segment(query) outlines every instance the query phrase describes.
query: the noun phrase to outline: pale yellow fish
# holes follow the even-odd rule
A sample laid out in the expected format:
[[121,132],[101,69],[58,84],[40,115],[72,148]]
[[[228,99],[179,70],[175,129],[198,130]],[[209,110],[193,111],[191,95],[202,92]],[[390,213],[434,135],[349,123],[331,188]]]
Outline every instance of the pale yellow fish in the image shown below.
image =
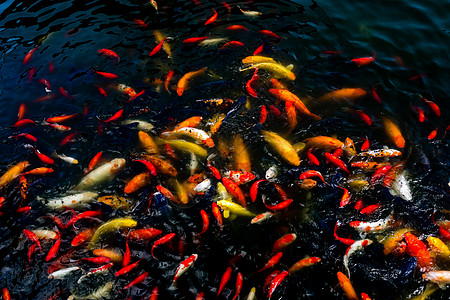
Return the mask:
[[292,144],[277,134],[273,132],[265,131],[261,131],[262,134],[265,140],[283,159],[290,164],[296,166],[300,165],[300,159],[297,153]]

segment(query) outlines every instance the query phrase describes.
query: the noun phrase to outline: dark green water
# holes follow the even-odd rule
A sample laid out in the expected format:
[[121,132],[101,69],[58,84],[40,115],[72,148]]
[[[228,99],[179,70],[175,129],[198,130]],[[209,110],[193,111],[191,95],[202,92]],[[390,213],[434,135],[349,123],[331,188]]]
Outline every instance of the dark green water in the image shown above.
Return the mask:
[[[146,205],[157,184],[166,185],[167,178],[159,177],[150,185],[130,197],[138,203],[131,213],[141,226],[150,226],[177,234],[175,247],[182,236],[187,242],[182,256],[170,249],[158,252],[159,261],[150,257],[150,245],[132,244],[133,262],[140,257],[146,260],[128,276],[115,279],[112,271],[99,279],[98,287],[108,281],[114,281],[112,299],[147,299],[154,286],[159,286],[161,299],[194,299],[198,292],[204,292],[206,300],[215,298],[220,279],[230,260],[239,255],[243,257],[233,268],[233,276],[219,299],[233,299],[236,274],[240,271],[245,277],[240,299],[245,299],[251,288],[256,286],[258,299],[263,299],[262,286],[267,273],[255,274],[271,256],[270,250],[274,241],[284,233],[295,232],[298,240],[285,250],[278,270],[284,270],[307,255],[322,257],[321,264],[286,277],[271,299],[345,299],[336,277],[336,272],[343,271],[342,258],[347,247],[333,238],[333,227],[337,220],[347,223],[356,219],[375,221],[384,218],[394,211],[396,219],[415,229],[415,234],[425,240],[428,235],[439,236],[431,217],[434,210],[439,221],[450,217],[445,211],[450,209],[448,182],[450,159],[447,133],[450,89],[449,20],[450,2],[412,1],[293,1],[226,2],[231,6],[230,14],[221,2],[199,0],[158,3],[159,13],[145,1],[39,1],[31,3],[8,1],[0,5],[0,100],[1,174],[15,163],[28,159],[33,167],[42,166],[24,139],[9,138],[13,134],[28,133],[38,138],[37,147],[47,155],[55,151],[78,159],[79,164],[71,165],[56,159],[54,174],[29,178],[28,204],[33,208],[28,214],[15,213],[21,202],[17,179],[1,192],[7,199],[0,217],[0,288],[7,287],[14,299],[48,299],[60,290],[57,299],[65,299],[80,287],[76,284],[79,274],[60,280],[47,280],[49,263],[44,260],[52,242],[43,242],[44,253],[34,253],[32,264],[28,265],[27,253],[30,243],[22,233],[23,229],[54,228],[54,222],[41,216],[53,214],[35,197],[60,195],[78,183],[90,159],[99,151],[104,151],[106,158],[125,157],[128,164],[112,183],[104,187],[100,194],[123,194],[124,183],[143,170],[129,159],[136,151],[138,142],[135,128],[115,123],[105,127],[102,135],[98,135],[98,119],[106,119],[123,107],[126,119],[139,118],[155,125],[155,134],[191,116],[200,115],[206,120],[216,112],[197,104],[199,99],[224,98],[238,99],[246,95],[245,86],[250,74],[239,71],[243,59],[264,43],[264,53],[285,65],[293,64],[297,80],[287,83],[288,89],[303,98],[312,112],[322,115],[323,121],[302,120],[288,139],[294,143],[316,135],[335,135],[342,140],[349,135],[359,147],[367,136],[374,148],[393,147],[386,138],[380,119],[387,114],[398,122],[407,142],[404,152],[413,196],[411,203],[392,196],[381,186],[359,194],[368,204],[383,203],[383,208],[371,217],[362,217],[352,208],[339,209],[340,190],[333,186],[320,186],[312,191],[312,200],[294,183],[299,174],[309,168],[306,162],[295,168],[284,163],[262,139],[257,125],[260,106],[276,103],[268,92],[269,84],[262,84],[249,112],[242,107],[223,126],[218,134],[226,139],[236,133],[244,137],[252,156],[252,171],[261,179],[269,165],[276,164],[281,168],[279,182],[295,202],[288,210],[260,226],[250,225],[248,219],[226,220],[222,234],[213,226],[200,240],[191,237],[201,229],[200,210],[205,209],[209,214],[213,190],[202,197],[195,197],[187,207],[152,207],[149,215],[145,213]],[[381,243],[375,243],[354,256],[351,262],[352,282],[358,294],[365,292],[375,299],[405,299],[422,291],[425,285],[414,259],[408,255],[399,258],[383,255]],[[88,114],[70,123],[72,131],[60,132],[42,124],[13,129],[20,103],[25,103],[27,110],[25,116],[39,123],[49,116],[79,113],[87,106]],[[377,103],[370,95],[346,105],[328,105],[315,100],[327,92],[344,87],[358,87],[369,91],[375,87],[383,102]],[[178,80],[185,73],[208,66],[208,74],[194,81],[181,98],[154,83],[173,69]],[[182,40],[201,36],[241,41],[246,46],[227,51],[217,50],[224,44],[184,47]],[[180,278],[178,290],[168,290],[177,265],[193,252],[200,255],[193,269]],[[147,54],[157,45],[153,34],[156,29],[171,37],[172,58],[161,52],[151,58]],[[120,82],[146,94],[125,105],[126,97],[112,87]],[[324,159],[320,169],[327,182],[340,182],[345,175],[326,165]],[[371,127],[367,126],[345,110],[343,106],[363,110],[375,121]],[[93,203],[84,210],[103,209],[102,222],[126,215]],[[262,130],[286,131],[285,119],[270,117]],[[75,232],[67,228],[63,233],[60,255],[69,253]],[[118,291],[144,271],[151,273],[146,281],[125,292]],[[188,176],[187,155],[178,153],[180,160],[174,162],[184,181]],[[375,63],[359,67],[349,61],[354,58],[369,56],[376,55]],[[98,55],[97,49],[113,49],[120,57],[120,63]],[[38,78],[50,81],[53,98],[40,102],[34,101],[47,94]],[[441,108],[441,117],[436,117],[419,96],[433,100]],[[265,38],[257,32],[263,29],[271,30],[283,38],[278,41]],[[427,117],[425,122],[419,123],[411,106],[422,107]],[[115,73],[120,78],[112,80],[101,78],[92,69]],[[58,143],[71,132],[78,132],[76,141],[63,146]],[[229,32],[225,28],[234,24],[245,25],[250,32]],[[449,299],[449,290],[438,290],[429,299]],[[261,17],[247,17],[235,5],[240,5],[243,9],[262,12]],[[253,203],[248,208],[257,214],[266,211],[262,203]],[[220,16],[214,24],[203,26],[212,14],[214,7]],[[348,226],[340,231],[340,235],[360,239]],[[114,247],[124,250],[125,238],[118,233]],[[78,247],[73,260],[90,255],[88,250]],[[33,47],[38,47],[29,63],[22,64],[24,57]],[[222,171],[227,165],[227,159],[217,159],[217,166]],[[95,86],[103,86],[108,92],[107,98],[101,95]],[[73,97],[67,98],[57,92],[61,86]],[[427,140],[428,133],[438,128],[436,139]],[[141,27],[133,23],[135,19],[144,20],[149,26]],[[440,261],[437,266],[443,270],[450,267],[448,263]],[[35,77],[27,77],[34,66]],[[268,82],[269,73],[263,73],[262,78]],[[54,73],[49,70],[50,60],[54,66]],[[68,220],[68,213],[62,213],[61,218]],[[92,224],[84,222],[81,227],[86,228]],[[76,265],[66,261],[64,267]]]

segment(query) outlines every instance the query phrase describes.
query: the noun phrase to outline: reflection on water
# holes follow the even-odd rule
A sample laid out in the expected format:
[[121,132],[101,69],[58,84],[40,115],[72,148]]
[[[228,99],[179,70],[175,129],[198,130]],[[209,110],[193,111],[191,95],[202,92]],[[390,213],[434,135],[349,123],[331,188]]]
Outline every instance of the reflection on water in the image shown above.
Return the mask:
[[[444,50],[448,44],[448,3],[428,5],[417,2],[343,4],[331,1],[223,2],[194,1],[157,2],[157,8],[147,1],[41,1],[30,3],[11,0],[1,5],[0,92],[4,104],[0,109],[2,150],[0,156],[3,174],[13,174],[0,180],[2,190],[0,248],[1,257],[0,288],[7,288],[13,299],[61,299],[69,297],[149,298],[158,286],[160,299],[194,299],[203,293],[206,299],[216,297],[223,275],[232,271],[218,298],[231,299],[238,293],[239,277],[243,277],[240,299],[246,298],[254,286],[257,298],[297,299],[350,298],[350,291],[339,288],[337,272],[348,275],[357,294],[366,293],[374,299],[404,299],[429,293],[431,299],[448,299],[448,293],[421,279],[430,270],[448,270],[448,260],[443,256],[448,238],[448,124],[448,56]],[[92,235],[96,229],[99,241],[74,246],[74,238],[85,230]],[[178,265],[196,253],[193,265],[173,283]],[[113,260],[90,261],[96,248],[108,249]],[[241,61],[256,51],[276,62]],[[93,157],[100,157],[97,169],[84,175]],[[14,173],[12,166],[27,160],[31,165]],[[125,275],[115,275],[123,266],[138,263]],[[272,257],[278,257],[283,253],[279,261],[259,272]],[[189,123],[176,132],[175,125],[196,115]],[[251,218],[264,213],[259,224],[250,223]],[[48,274],[60,270],[60,279],[49,279]],[[274,243],[281,237],[284,247],[274,250]],[[216,10],[217,21],[204,25]],[[156,227],[159,234],[137,231]],[[191,37],[206,37],[201,41],[187,43]],[[39,236],[40,248],[28,229]],[[52,230],[45,238],[39,229]],[[67,119],[48,119],[60,116],[72,116]],[[17,120],[34,124],[16,125]],[[399,140],[397,127],[406,144]],[[148,54],[159,45],[153,56]]]

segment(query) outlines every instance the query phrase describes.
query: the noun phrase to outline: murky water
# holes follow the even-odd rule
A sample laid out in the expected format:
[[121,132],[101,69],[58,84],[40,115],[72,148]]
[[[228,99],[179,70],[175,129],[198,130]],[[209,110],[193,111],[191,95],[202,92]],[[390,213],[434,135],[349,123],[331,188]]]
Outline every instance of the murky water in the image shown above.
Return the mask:
[[[104,294],[113,299],[148,299],[154,287],[159,287],[160,299],[194,299],[202,291],[208,300],[216,297],[222,275],[231,265],[233,274],[218,299],[233,299],[238,272],[244,277],[240,298],[245,300],[252,287],[256,288],[257,299],[267,299],[262,287],[270,272],[287,270],[296,262],[308,256],[322,258],[319,263],[288,275],[274,291],[270,299],[346,299],[335,274],[339,271],[346,273],[342,260],[348,246],[334,238],[333,232],[336,222],[341,222],[338,236],[358,240],[368,237],[373,243],[351,255],[349,266],[352,283],[358,295],[365,292],[373,299],[408,299],[420,294],[427,286],[413,253],[383,255],[382,238],[395,230],[409,228],[434,255],[428,237],[433,236],[448,242],[433,222],[449,220],[449,153],[447,127],[449,123],[449,36],[448,3],[413,1],[344,3],[335,1],[219,2],[200,1],[158,1],[158,13],[148,1],[39,1],[31,3],[8,1],[0,5],[0,93],[3,104],[0,108],[1,165],[3,174],[14,164],[27,160],[31,165],[26,171],[39,167],[51,167],[55,171],[45,175],[27,175],[28,191],[25,200],[21,195],[19,177],[2,189],[0,195],[6,198],[0,218],[0,288],[7,288],[14,299],[64,299],[72,294],[83,297],[113,281],[111,292]],[[235,135],[241,136],[251,157],[251,170],[257,180],[264,178],[267,169],[275,165],[279,173],[274,182],[285,191],[292,204],[262,224],[250,224],[251,218],[231,215],[221,230],[213,216],[211,204],[217,199],[217,183],[204,157],[197,155],[199,163],[196,173],[203,173],[212,180],[212,188],[203,195],[190,196],[188,204],[175,204],[155,192],[158,184],[175,191],[170,176],[159,174],[140,190],[128,195],[123,190],[129,180],[146,169],[132,160],[141,152],[136,124],[124,125],[122,120],[139,119],[155,125],[149,133],[153,138],[189,117],[202,116],[201,130],[210,131],[208,122],[217,112],[227,115],[218,132],[212,135],[216,148],[206,148],[212,164],[222,173],[236,167],[233,143]],[[413,200],[407,201],[391,194],[386,186],[378,184],[359,190],[350,183],[355,178],[370,181],[373,173],[349,167],[351,175],[326,162],[323,150],[313,150],[320,163],[319,167],[309,164],[305,151],[300,151],[302,162],[299,166],[290,165],[262,138],[262,130],[279,133],[292,144],[317,136],[333,136],[343,141],[350,136],[359,152],[366,138],[370,141],[370,150],[396,147],[387,135],[382,120],[386,117],[397,123],[406,141],[401,157],[375,161],[395,164],[404,161]],[[91,276],[88,282],[77,283],[81,275],[99,266],[77,260],[94,255],[85,245],[73,247],[70,242],[80,232],[119,217],[130,217],[137,221],[137,228],[153,227],[175,235],[171,243],[157,247],[152,258],[150,250],[156,238],[146,243],[129,241],[132,263],[142,259],[138,266],[125,276],[113,275],[123,266],[117,262],[110,270]],[[52,218],[56,215],[66,224],[74,214],[69,211],[52,211],[40,200],[62,195],[79,183],[92,157],[101,150],[103,163],[118,157],[126,158],[126,165],[112,181],[94,188],[100,195],[117,195],[129,198],[133,204],[132,210],[116,210],[96,201],[76,211],[101,211],[101,216],[80,220],[73,226],[58,229]],[[261,69],[253,86],[259,97],[251,97],[245,87],[254,70],[243,71],[242,60],[261,46],[263,56],[271,57],[284,66],[292,64],[295,81],[280,79],[287,89],[302,99],[310,111],[322,117],[320,121],[300,115],[295,129],[289,129],[285,105],[271,94],[273,72]],[[28,252],[34,243],[25,237],[23,230],[40,228],[60,231],[62,239],[57,258],[45,260],[55,241],[41,239],[42,251]],[[172,159],[161,144],[159,151],[178,171],[177,180],[183,184],[192,174],[189,164],[192,155],[177,148]],[[258,272],[272,256],[272,244],[286,233],[296,233],[297,239],[284,250],[280,263],[266,271]],[[349,225],[352,221],[376,221],[388,218],[393,214],[387,231],[362,235]],[[326,93],[343,88],[360,88],[368,93],[362,98],[339,101],[320,99]],[[328,184],[319,183],[310,191],[300,188],[299,175],[309,169],[320,171]],[[122,229],[99,245],[125,254],[127,229]],[[192,254],[199,254],[195,264],[179,278],[176,289],[170,288],[177,265]],[[263,181],[259,190],[269,205],[283,201],[275,185]],[[248,196],[252,182],[241,185],[250,212],[257,214],[268,211],[261,196],[253,203]],[[182,96],[177,96],[176,83],[183,75],[205,67],[205,72],[191,80]],[[61,131],[44,123],[48,117],[77,114],[75,118],[62,124],[71,128]],[[76,266],[83,268],[60,279],[47,279],[51,271]],[[363,215],[354,206],[359,198],[367,205],[382,204],[372,215]],[[21,103],[27,108],[24,117],[37,124],[14,128]],[[172,50],[162,49],[152,57],[148,55],[158,44],[156,32],[169,38],[164,42]],[[216,108],[206,104],[205,99],[232,99],[234,104]],[[55,159],[53,166],[42,163],[29,144]],[[448,259],[432,257],[435,270],[449,270]],[[194,236],[202,230],[201,210],[209,215],[210,227],[202,236]],[[338,207],[343,191],[339,186],[350,189],[351,199],[349,205]],[[143,94],[130,101],[130,96],[117,87],[121,83]],[[128,283],[145,272],[150,273],[143,282],[122,291]],[[429,299],[448,299],[449,291],[438,289]],[[55,153],[77,158],[79,164],[71,164],[55,157]],[[188,45],[182,41],[192,37],[209,37],[205,42]],[[351,59],[372,56],[374,62],[359,66]],[[96,53],[104,48],[115,51],[121,60]],[[121,109],[124,115],[117,121],[102,123]],[[259,125],[262,105],[268,109],[268,120]],[[422,98],[432,101],[440,107],[440,117]],[[370,126],[357,115],[363,110],[373,122]],[[347,166],[359,159],[345,154],[342,158]],[[172,69],[175,75],[166,91],[165,80]],[[235,23],[246,27],[248,31],[226,29]],[[244,45],[222,48],[228,41],[240,41]],[[261,12],[261,16],[247,16],[237,6],[244,10]],[[23,136],[13,137],[24,132],[38,138],[35,143]],[[105,78],[94,71],[117,74],[118,78]],[[423,109],[426,120],[420,123],[416,108]],[[217,21],[203,25],[214,12],[218,13]],[[218,147],[222,140],[231,153],[226,154]],[[260,30],[270,30],[282,38],[265,35]],[[75,137],[64,145],[63,140],[73,132]],[[24,57],[33,49],[33,56],[24,64]],[[18,208],[30,206],[30,211],[16,212]],[[435,138],[428,137],[435,128],[438,132]]]

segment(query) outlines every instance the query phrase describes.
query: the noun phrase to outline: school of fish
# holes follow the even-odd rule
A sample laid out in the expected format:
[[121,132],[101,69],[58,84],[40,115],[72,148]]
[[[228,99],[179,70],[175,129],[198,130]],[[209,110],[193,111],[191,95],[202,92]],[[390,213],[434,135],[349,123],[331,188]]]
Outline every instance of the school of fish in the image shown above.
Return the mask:
[[[335,262],[335,289],[338,296],[348,299],[378,299],[353,283],[354,260],[369,248],[380,248],[387,261],[415,258],[415,267],[427,289],[415,299],[424,299],[438,289],[450,285],[450,222],[440,213],[438,219],[430,218],[436,225],[435,232],[429,236],[398,218],[387,197],[364,197],[368,193],[382,190],[405,202],[413,202],[415,197],[408,169],[409,136],[405,128],[383,108],[383,100],[376,92],[376,88],[342,87],[313,98],[292,84],[303,77],[297,66],[277,59],[270,47],[284,39],[272,31],[262,30],[252,33],[261,35],[265,42],[256,49],[245,48],[244,40],[229,40],[250,31],[242,25],[234,24],[226,27],[231,36],[215,39],[207,36],[182,39],[166,36],[162,30],[154,30],[154,43],[144,55],[169,60],[176,55],[172,47],[215,47],[220,56],[240,49],[242,56],[237,63],[241,66],[236,75],[243,83],[240,96],[232,99],[206,95],[194,104],[206,108],[206,114],[193,114],[183,119],[174,118],[166,127],[131,111],[130,106],[146,98],[147,90],[136,90],[109,69],[91,69],[95,79],[91,84],[101,97],[119,96],[122,102],[110,115],[93,116],[96,123],[95,134],[105,138],[123,128],[132,129],[131,151],[120,153],[103,148],[88,154],[90,161],[82,161],[64,154],[66,148],[84,137],[83,128],[73,125],[92,117],[87,105],[78,111],[46,116],[45,120],[34,119],[27,109],[30,103],[24,102],[19,106],[17,122],[11,125],[16,132],[9,138],[23,149],[25,159],[5,167],[0,178],[0,218],[24,218],[38,208],[46,212],[37,219],[24,222],[18,238],[23,246],[23,259],[30,265],[41,265],[47,273],[45,279],[51,281],[72,278],[76,288],[61,286],[47,299],[136,299],[166,299],[181,289],[187,299],[284,299],[282,289],[301,272],[318,272],[325,259],[317,252],[291,260],[285,254],[297,244],[300,234],[287,224],[298,221],[292,215],[318,194],[326,191],[333,199],[329,210],[342,211],[342,218],[337,218],[329,232],[322,232],[342,250]],[[226,232],[232,234],[233,223],[245,223],[246,235],[252,235],[252,229],[268,222],[282,223],[285,227],[260,251],[260,256],[245,263],[253,265],[253,270],[239,267],[247,258],[243,252],[225,262],[215,262],[204,248],[209,239],[217,239]],[[185,97],[200,84],[211,81],[210,65],[190,70],[172,70],[151,88],[167,98]],[[364,136],[348,136],[338,129],[328,137],[305,129],[333,117],[321,111],[325,105],[336,106],[348,112],[349,122],[379,132],[383,139],[370,141]],[[23,64],[29,68],[28,81],[41,84],[46,95],[33,101],[33,105],[46,103],[56,97],[78,97],[63,87],[55,87],[44,77],[58,71],[58,66],[52,64],[47,71],[33,67],[33,57],[46,55],[45,51],[35,46],[24,55]],[[33,193],[33,182],[80,165],[78,179],[65,189],[51,195]],[[213,29],[227,14],[238,14],[257,20],[263,13],[230,6],[224,2],[221,6],[205,11],[205,18],[197,21]],[[186,290],[186,284],[195,273],[197,264],[217,263],[220,275],[207,277],[216,290]],[[430,118],[439,119],[441,115],[439,104],[420,95],[410,113],[420,122]],[[180,225],[183,230],[174,230],[151,220],[164,216],[169,223],[174,214],[184,215],[188,212],[195,223]],[[99,58],[117,66],[126,59],[112,49],[98,49]],[[372,56],[349,59],[348,63],[362,68],[375,64],[378,57],[373,52]],[[428,134],[427,140],[444,139],[448,127],[443,124]],[[19,299],[13,287],[1,284],[3,299]],[[49,132],[46,143],[53,144],[53,153],[32,133],[39,130]],[[378,104],[379,111],[364,111],[353,103],[366,101]],[[78,293],[76,286],[90,285],[88,294]],[[148,267],[154,260],[161,264],[160,270]],[[147,26],[143,20],[136,20],[130,26]],[[165,280],[158,272],[170,274],[171,280]],[[120,193],[111,192],[111,186],[120,186]],[[158,12],[158,4],[153,0],[148,2]],[[262,155],[270,158],[260,165]],[[322,55],[340,55],[331,51]]]

